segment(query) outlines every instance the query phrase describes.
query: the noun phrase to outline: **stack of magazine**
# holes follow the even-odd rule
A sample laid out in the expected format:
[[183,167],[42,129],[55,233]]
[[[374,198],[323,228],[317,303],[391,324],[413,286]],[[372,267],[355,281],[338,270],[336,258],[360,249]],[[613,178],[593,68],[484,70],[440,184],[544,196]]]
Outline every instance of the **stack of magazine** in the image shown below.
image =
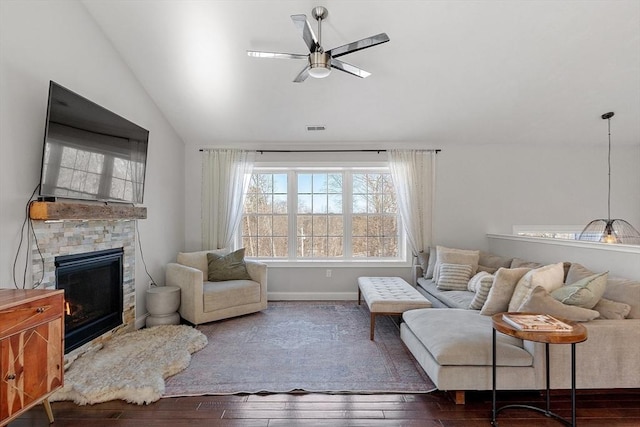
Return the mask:
[[523,331],[533,331],[570,332],[574,328],[566,323],[559,320],[552,316],[544,314],[531,314],[509,313],[502,316],[502,317],[505,322],[517,329]]

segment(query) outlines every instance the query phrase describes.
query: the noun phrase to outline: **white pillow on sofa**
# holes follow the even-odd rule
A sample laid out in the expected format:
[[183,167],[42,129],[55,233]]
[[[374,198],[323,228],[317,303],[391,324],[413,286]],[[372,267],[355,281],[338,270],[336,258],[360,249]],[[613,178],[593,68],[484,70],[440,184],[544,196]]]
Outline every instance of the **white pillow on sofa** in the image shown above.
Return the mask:
[[469,281],[467,285],[467,290],[475,293],[479,287],[481,283],[482,278],[486,276],[490,276],[492,275],[488,272],[484,271],[478,271]]
[[508,311],[516,311],[536,287],[541,286],[549,293],[561,287],[562,287],[564,276],[564,266],[561,261],[560,263],[552,264],[537,268],[528,272],[518,282],[515,288],[511,299],[508,306]]

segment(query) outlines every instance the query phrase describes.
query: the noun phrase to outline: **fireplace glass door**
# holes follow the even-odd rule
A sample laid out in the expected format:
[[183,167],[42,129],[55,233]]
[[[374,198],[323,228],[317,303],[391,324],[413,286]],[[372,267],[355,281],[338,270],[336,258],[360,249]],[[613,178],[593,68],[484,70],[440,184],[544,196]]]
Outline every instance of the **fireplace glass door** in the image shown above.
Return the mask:
[[123,248],[55,257],[56,271],[56,288],[65,290],[65,354],[122,324],[123,300]]

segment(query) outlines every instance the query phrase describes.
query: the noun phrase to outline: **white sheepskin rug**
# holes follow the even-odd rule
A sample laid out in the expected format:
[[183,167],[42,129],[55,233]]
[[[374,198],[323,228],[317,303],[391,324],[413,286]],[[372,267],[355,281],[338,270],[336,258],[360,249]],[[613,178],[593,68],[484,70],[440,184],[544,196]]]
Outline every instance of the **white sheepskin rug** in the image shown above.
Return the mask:
[[184,325],[163,325],[136,331],[117,336],[106,342],[101,349],[85,354],[74,361],[64,375],[64,387],[50,397],[49,401],[71,400],[80,405],[93,404],[118,399],[141,405],[153,402],[161,398],[165,389],[165,379],[187,368],[191,360],[191,354],[207,346],[207,337],[195,328]]

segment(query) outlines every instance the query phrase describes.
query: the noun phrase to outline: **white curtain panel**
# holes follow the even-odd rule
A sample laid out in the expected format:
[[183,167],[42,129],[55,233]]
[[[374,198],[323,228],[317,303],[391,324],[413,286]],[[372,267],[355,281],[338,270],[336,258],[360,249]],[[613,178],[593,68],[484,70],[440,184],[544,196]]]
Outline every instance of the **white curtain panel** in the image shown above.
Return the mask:
[[204,150],[203,154],[202,169],[202,250],[225,248],[232,248],[234,236],[240,225],[243,210],[244,192],[248,185],[253,168],[253,153],[242,150],[219,149],[221,150]]
[[398,206],[412,252],[416,255],[430,247],[432,242],[432,233],[433,211],[435,196],[435,178],[436,152],[423,150],[388,150],[388,157],[390,170],[396,193]]

